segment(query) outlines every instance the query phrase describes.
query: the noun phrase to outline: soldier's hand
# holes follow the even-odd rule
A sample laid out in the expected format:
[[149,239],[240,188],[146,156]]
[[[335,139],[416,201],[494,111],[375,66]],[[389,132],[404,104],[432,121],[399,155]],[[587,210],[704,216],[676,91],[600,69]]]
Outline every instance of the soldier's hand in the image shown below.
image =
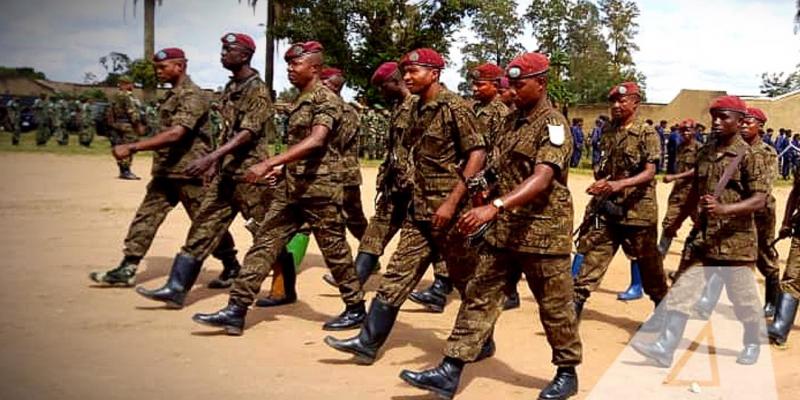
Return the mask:
[[245,175],[245,181],[251,183],[255,183],[259,181],[266,176],[268,172],[273,168],[266,160],[249,167]]
[[703,210],[708,213],[720,216],[727,214],[728,209],[726,205],[719,202],[715,196],[709,194],[702,196],[700,203]]
[[214,179],[217,174],[217,172],[216,168],[209,168],[203,175],[203,182],[206,186],[210,184]]
[[614,181],[610,181],[606,179],[601,179],[592,184],[587,190],[587,193],[593,195],[605,196],[619,191],[621,189],[621,185]]
[[112,149],[112,153],[114,157],[118,160],[122,160],[131,156],[132,152],[130,148],[127,144],[123,144],[121,145],[115,145]]
[[485,205],[479,207],[473,208],[464,214],[459,220],[457,225],[459,232],[466,235],[474,232],[481,226],[495,219],[499,210],[492,205]]
[[673,175],[669,174],[668,174],[664,176],[662,181],[664,182],[662,183],[669,183],[675,180]]
[[187,167],[185,171],[188,175],[193,176],[201,176],[205,174],[214,166],[214,159],[208,156],[205,156],[198,159],[192,161]]
[[436,211],[432,218],[432,224],[434,229],[440,229],[446,227],[452,219],[455,213],[456,206],[452,204],[449,201],[445,201]]

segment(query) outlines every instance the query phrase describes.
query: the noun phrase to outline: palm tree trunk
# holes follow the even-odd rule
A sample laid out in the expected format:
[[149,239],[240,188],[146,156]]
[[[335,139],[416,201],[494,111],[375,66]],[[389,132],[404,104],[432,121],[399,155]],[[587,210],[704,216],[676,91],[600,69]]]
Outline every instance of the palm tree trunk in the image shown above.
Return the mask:
[[[144,0],[144,60],[152,60],[154,52],[154,24],[156,0]],[[143,88],[145,100],[150,101],[155,98],[155,87],[147,85]]]
[[275,15],[280,5],[273,0],[268,0],[267,5],[266,46],[265,82],[271,95],[272,95],[273,91],[274,63],[274,49],[275,41],[273,33],[275,22]]

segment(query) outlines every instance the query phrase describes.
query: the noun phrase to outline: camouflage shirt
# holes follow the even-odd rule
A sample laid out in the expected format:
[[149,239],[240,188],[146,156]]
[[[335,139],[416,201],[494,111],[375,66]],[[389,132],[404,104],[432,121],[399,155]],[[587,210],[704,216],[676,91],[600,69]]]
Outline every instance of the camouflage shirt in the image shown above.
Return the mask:
[[553,167],[555,172],[551,188],[527,205],[499,214],[496,222],[487,233],[486,241],[493,246],[523,252],[554,255],[569,255],[572,249],[572,232],[573,210],[571,194],[567,186],[568,169],[572,151],[572,139],[566,119],[546,101],[525,117],[514,114],[507,117],[497,137],[493,152],[491,166],[497,171],[499,194],[509,193],[532,175],[537,164],[545,163]]
[[208,134],[200,129],[207,118],[208,104],[203,95],[202,90],[188,76],[182,83],[168,91],[161,101],[158,111],[159,132],[175,126],[181,126],[187,129],[186,134],[177,142],[154,152],[153,164],[151,174],[155,176],[182,178],[188,178],[184,171],[190,162],[196,159],[207,155],[211,147],[211,140]]
[[240,81],[231,79],[226,86],[220,98],[220,114],[223,122],[220,134],[220,145],[224,145],[242,130],[249,130],[252,136],[250,141],[224,157],[221,164],[221,174],[229,176],[240,177],[244,175],[249,167],[261,161],[268,156],[267,140],[268,132],[274,130],[273,121],[274,109],[266,86],[257,73]]
[[483,129],[487,147],[487,153],[494,144],[496,136],[503,127],[503,125],[505,118],[509,113],[508,108],[500,101],[499,97],[496,97],[486,105],[482,105],[478,102],[474,103],[474,108],[477,120],[481,123]]
[[412,112],[418,101],[418,96],[410,95],[401,102],[398,102],[392,109],[387,141],[387,150],[385,158],[379,169],[376,186],[379,191],[384,190],[395,193],[411,191],[412,186],[412,178],[409,174],[410,152],[409,143],[403,140],[411,125]]
[[343,107],[343,103],[339,97],[320,83],[318,83],[307,92],[300,94],[288,110],[288,120],[287,133],[289,146],[296,145],[310,135],[313,127],[318,125],[327,127],[330,131],[323,146],[305,158],[287,165],[286,170],[287,188],[290,199],[313,198],[331,200],[335,203],[342,203],[343,187],[341,179],[342,163],[339,144],[340,140]]
[[140,102],[131,92],[119,90],[114,96],[111,102],[109,109],[111,126],[115,129],[120,130],[131,130],[133,124],[137,124],[141,122],[140,109]]
[[[626,128],[620,127],[610,122],[604,126],[600,142],[601,153],[599,162],[595,168],[594,175],[596,180],[607,178],[611,180],[619,180],[637,175],[643,171],[648,163],[656,163],[660,156],[660,145],[658,135],[654,128],[644,123],[637,122]],[[621,206],[625,211],[625,215],[621,220],[612,222],[624,225],[639,226],[649,226],[657,224],[657,206],[655,192],[656,179],[652,179],[648,183],[635,187],[626,188],[620,193],[613,195],[608,199]]]
[[[772,184],[767,181],[768,173],[762,157],[757,156],[746,142],[738,134],[731,145],[727,147],[720,147],[715,143],[704,146],[699,149],[693,188],[699,197],[709,194],[714,194],[715,187],[720,180],[726,168],[741,152],[745,153],[732,177],[718,198],[721,204],[735,203],[751,197],[756,193],[769,193]],[[756,234],[753,214],[735,216],[731,215],[720,216],[706,215],[706,224],[697,223],[696,227],[701,230],[705,224],[705,232],[701,232],[705,257],[714,260],[739,261],[755,261],[757,253]]]
[[469,104],[463,98],[444,88],[434,99],[423,105],[419,100],[412,110],[412,123],[408,133],[402,140],[410,150],[411,161],[409,167],[413,169],[413,178],[414,186],[412,200],[412,217],[417,220],[429,220],[441,205],[460,179],[456,169],[465,162],[471,150],[485,147],[485,139],[478,130],[479,125]]
[[[770,185],[772,185],[778,175],[778,155],[776,151],[773,147],[759,139],[756,144],[751,147],[755,155],[762,158],[762,162],[765,167],[766,178]],[[776,198],[768,191],[766,208],[756,212],[756,217],[768,214],[774,214],[776,209]]]
[[[695,139],[690,142],[683,142],[678,149],[676,157],[676,173],[682,173],[694,168],[697,160],[697,153],[700,145]],[[683,178],[675,181],[672,189],[673,193],[683,193],[688,195],[692,185],[692,178]]]
[[360,118],[358,113],[352,105],[343,102],[343,111],[339,137],[342,143],[341,149],[342,153],[343,174],[342,179],[344,186],[359,186],[362,182],[359,161],[359,148],[358,144],[360,129]]

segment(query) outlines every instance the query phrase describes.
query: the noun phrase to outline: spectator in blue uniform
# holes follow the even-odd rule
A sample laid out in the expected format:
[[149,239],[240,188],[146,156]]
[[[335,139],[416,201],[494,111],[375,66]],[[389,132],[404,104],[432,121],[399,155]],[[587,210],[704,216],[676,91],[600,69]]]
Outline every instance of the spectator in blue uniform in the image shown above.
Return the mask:
[[573,151],[570,166],[574,168],[578,166],[580,162],[582,154],[584,143],[584,135],[583,133],[580,119],[576,118],[573,118],[572,123],[571,130],[573,141]]
[[677,152],[681,142],[681,135],[677,125],[672,125],[668,139],[667,148],[667,155],[668,159],[667,164],[667,174],[676,174],[676,162]]

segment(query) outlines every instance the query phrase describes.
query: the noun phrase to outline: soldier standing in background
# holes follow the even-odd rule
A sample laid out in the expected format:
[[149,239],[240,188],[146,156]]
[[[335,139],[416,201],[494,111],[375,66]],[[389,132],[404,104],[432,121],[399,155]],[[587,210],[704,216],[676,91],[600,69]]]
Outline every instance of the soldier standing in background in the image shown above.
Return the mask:
[[61,97],[52,103],[50,116],[51,121],[52,133],[59,145],[64,146],[68,145],[67,117],[69,113],[66,100],[62,97]]
[[12,97],[6,102],[7,118],[12,130],[12,145],[16,146],[19,145],[21,134],[21,110],[18,102]]
[[[140,151],[154,151],[151,179],[144,197],[129,228],[125,241],[124,257],[119,266],[106,272],[92,272],[89,278],[98,283],[130,287],[134,285],[136,271],[140,262],[150,247],[159,227],[169,213],[178,203],[182,204],[193,223],[197,222],[202,200],[206,191],[213,189],[203,187],[202,178],[188,175],[185,170],[191,161],[211,152],[210,139],[201,129],[206,117],[207,106],[201,90],[186,73],[187,63],[184,52],[177,48],[166,48],[156,53],[153,57],[156,75],[160,81],[170,83],[172,87],[167,93],[159,108],[160,128],[154,137],[135,142],[115,145],[112,152],[116,159],[125,159]],[[224,270],[220,278],[208,285],[213,288],[227,287],[225,281],[236,275],[240,269],[232,236],[225,230],[214,250],[214,256],[222,262]],[[187,289],[188,281],[181,281],[181,287]],[[171,276],[172,283],[177,283],[176,277]]]
[[37,124],[37,129],[36,142],[37,146],[42,146],[46,145],[50,137],[50,109],[51,105],[46,94],[43,93],[34,101],[33,108]]
[[[118,87],[118,92],[115,94],[107,111],[107,120],[110,131],[110,140],[114,146],[135,142],[144,132],[145,127],[141,118],[140,110],[141,106],[139,101],[132,93],[134,85],[132,79],[126,75],[119,78]],[[133,153],[122,159],[117,159],[117,163],[119,170],[119,179],[128,180],[136,180],[141,179],[131,171],[131,166],[133,158]]]
[[82,98],[79,103],[78,114],[79,143],[86,147],[90,147],[94,139],[95,133],[94,121],[92,114],[92,101],[86,98]]
[[685,219],[691,217],[692,221],[696,221],[696,210],[690,210],[684,212],[683,204],[687,201],[694,175],[694,168],[697,158],[697,152],[700,145],[695,139],[694,133],[695,121],[688,119],[680,123],[682,139],[676,153],[676,170],[674,174],[669,173],[662,178],[664,183],[674,182],[668,198],[668,204],[664,219],[662,221],[662,232],[658,247],[661,257],[665,257],[673,240]]

